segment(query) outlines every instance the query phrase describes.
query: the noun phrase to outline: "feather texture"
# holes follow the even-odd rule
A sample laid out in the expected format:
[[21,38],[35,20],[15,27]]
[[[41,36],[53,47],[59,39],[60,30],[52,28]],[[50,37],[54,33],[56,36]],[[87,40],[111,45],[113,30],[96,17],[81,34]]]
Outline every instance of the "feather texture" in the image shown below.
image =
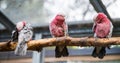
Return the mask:
[[[95,40],[97,40],[97,38],[110,38],[112,35],[113,26],[109,19],[107,17],[104,13],[98,13],[96,17],[97,18],[94,18],[93,30],[94,34]],[[105,56],[106,52],[105,47],[95,47],[92,54],[93,57],[97,57],[101,59]]]
[[27,42],[31,40],[33,35],[32,28],[30,25],[31,24],[26,24],[19,32],[18,41],[17,48],[16,46],[15,53],[17,55],[23,55],[21,56],[26,55],[27,49]]
[[[53,20],[50,24],[49,28],[52,36],[58,38],[56,37],[61,37],[69,35],[68,34],[68,27],[65,21],[65,19],[62,15],[58,15],[54,18],[56,19],[53,19]],[[69,55],[68,51],[66,46],[56,46],[55,51],[55,55],[56,57],[67,56]]]

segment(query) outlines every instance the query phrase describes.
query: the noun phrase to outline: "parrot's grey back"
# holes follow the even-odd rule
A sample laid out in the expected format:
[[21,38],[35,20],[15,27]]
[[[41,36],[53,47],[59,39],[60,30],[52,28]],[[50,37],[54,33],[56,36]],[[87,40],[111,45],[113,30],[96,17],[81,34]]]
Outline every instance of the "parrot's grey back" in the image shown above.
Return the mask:
[[19,33],[18,40],[18,42],[17,46],[15,50],[15,54],[20,55],[26,55],[27,49],[27,42],[31,40],[33,35],[32,28],[30,25],[31,24],[26,24],[26,25]]

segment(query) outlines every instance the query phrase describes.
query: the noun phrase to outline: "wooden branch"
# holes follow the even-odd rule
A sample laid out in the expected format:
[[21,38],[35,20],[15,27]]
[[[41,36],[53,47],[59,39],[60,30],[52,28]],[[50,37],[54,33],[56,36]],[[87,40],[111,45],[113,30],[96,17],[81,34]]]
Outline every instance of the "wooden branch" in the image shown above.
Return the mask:
[[[69,46],[82,46],[80,47],[87,46],[101,46],[116,45],[120,45],[120,37],[115,37],[108,39],[104,38],[102,39],[98,39],[96,42],[94,38],[90,37],[77,38],[67,37],[61,37],[59,38],[48,38],[36,40],[29,41],[27,44],[28,46],[28,50],[32,50],[37,51],[43,48],[44,47],[55,46],[59,46],[57,45],[62,46],[66,45]],[[15,48],[17,44],[17,42],[11,42],[8,46],[8,43],[6,42],[0,42],[0,52],[7,51],[13,51]]]

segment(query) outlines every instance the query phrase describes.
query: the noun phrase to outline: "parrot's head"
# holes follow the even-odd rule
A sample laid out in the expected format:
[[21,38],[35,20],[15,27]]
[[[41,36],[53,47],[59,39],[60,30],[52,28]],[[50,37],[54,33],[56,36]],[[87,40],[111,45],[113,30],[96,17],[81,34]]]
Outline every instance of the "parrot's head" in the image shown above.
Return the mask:
[[65,15],[61,13],[60,13],[58,14],[57,14],[55,18],[58,24],[59,23],[63,23],[65,20]]
[[26,24],[26,22],[24,21],[20,21],[22,22],[18,22],[16,25],[17,30],[20,31],[23,29]]
[[95,23],[102,23],[100,22],[105,21],[101,19],[106,18],[108,17],[103,13],[101,12],[99,13],[97,13],[94,17],[93,19]]

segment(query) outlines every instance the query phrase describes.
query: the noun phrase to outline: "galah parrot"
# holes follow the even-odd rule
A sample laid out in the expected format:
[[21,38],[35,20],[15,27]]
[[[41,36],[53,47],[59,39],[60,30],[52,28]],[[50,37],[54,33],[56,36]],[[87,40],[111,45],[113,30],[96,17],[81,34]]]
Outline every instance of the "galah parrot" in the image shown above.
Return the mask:
[[[112,36],[113,26],[111,22],[104,13],[100,12],[98,14],[97,12],[97,16],[96,14],[93,19],[94,21],[93,29],[94,35],[95,40],[97,40],[97,38],[108,38],[108,39]],[[105,48],[107,47],[98,47],[96,46],[93,51],[92,54],[93,57],[97,57],[101,59],[103,59],[103,57],[104,57],[106,53],[106,49]]]
[[30,25],[31,24],[29,24],[24,21],[20,21],[22,22],[18,22],[16,25],[16,29],[12,32],[12,41],[18,41],[17,47],[16,47],[15,51],[14,51],[16,55],[23,55],[21,56],[26,55],[27,49],[27,42],[31,40],[33,35],[32,28]]
[[[54,38],[66,36],[68,35],[68,26],[65,21],[65,15],[61,13],[60,15],[60,13],[56,15],[56,16],[50,24],[49,28],[51,33],[52,37],[56,37]],[[69,54],[67,47],[68,46],[56,46],[55,51],[55,57],[60,58],[58,57],[64,56],[68,56]]]

